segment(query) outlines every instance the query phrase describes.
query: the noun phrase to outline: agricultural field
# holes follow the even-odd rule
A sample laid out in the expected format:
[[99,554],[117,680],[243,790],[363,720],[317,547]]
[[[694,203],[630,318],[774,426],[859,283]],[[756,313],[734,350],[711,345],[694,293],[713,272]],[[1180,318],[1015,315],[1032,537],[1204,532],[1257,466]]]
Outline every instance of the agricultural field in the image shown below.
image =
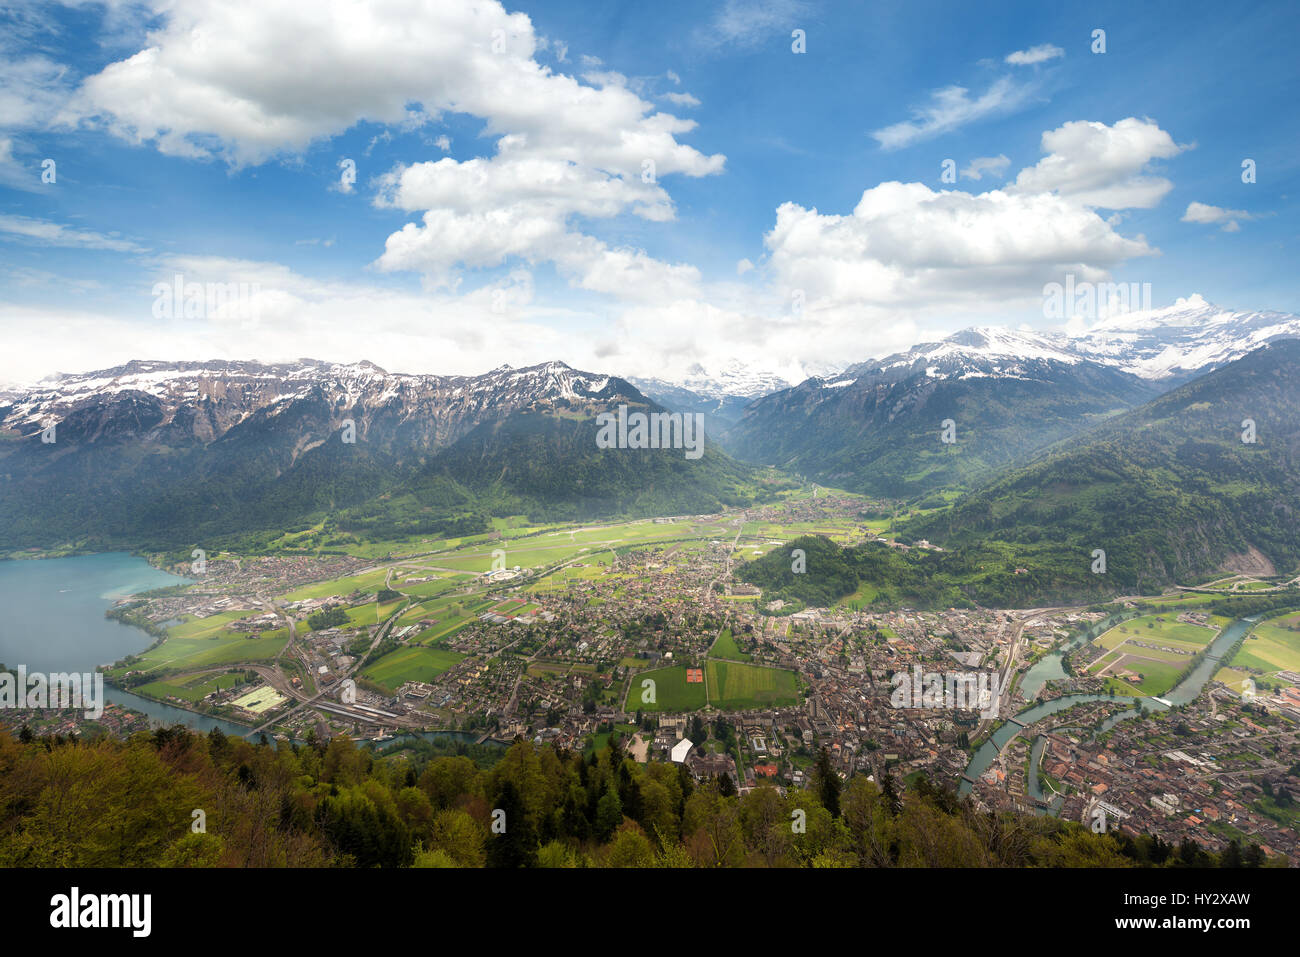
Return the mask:
[[308,599],[324,598],[334,596],[346,597],[356,591],[374,593],[385,587],[388,571],[385,567],[345,578],[329,580],[312,584],[277,597],[281,601],[294,601]]
[[[1215,638],[1218,632],[1212,627],[1180,622],[1168,615],[1148,615],[1122,622],[1095,639],[1095,643],[1112,652],[1095,661],[1089,668],[1090,673],[1108,678],[1111,690],[1124,694],[1161,695],[1172,688],[1178,676],[1201,650]],[[1140,679],[1123,678],[1123,674],[1140,675]]]
[[749,522],[745,525],[742,540],[751,539],[761,539],[766,546],[773,547],[805,535],[821,535],[840,543],[861,539],[867,531],[866,527],[845,521],[836,522],[798,522],[782,524],[762,522]]
[[1252,679],[1251,673],[1237,668],[1223,667],[1218,670],[1213,677],[1214,681],[1220,682],[1232,690],[1239,691],[1248,687],[1246,682]]
[[488,608],[494,600],[485,601],[481,595],[448,595],[413,604],[404,610],[397,620],[397,625],[407,625],[426,618],[439,618],[457,614],[469,609]]
[[781,547],[785,543],[773,541],[763,540],[752,542],[742,538],[737,544],[734,554],[737,558],[748,561],[762,557],[774,549]]
[[[473,575],[431,571],[420,568],[405,568],[394,574],[390,588],[416,599],[429,599],[471,583],[474,579]],[[433,581],[406,584],[402,579],[428,577],[438,575]]]
[[370,602],[347,609],[348,623],[347,627],[365,627],[381,623],[396,611],[402,604],[401,599],[380,605]]
[[218,690],[227,690],[245,681],[243,673],[224,673],[214,674],[210,672],[192,676],[183,676],[138,686],[132,690],[147,697],[159,698],[174,697],[192,703],[197,703],[211,693]]
[[323,522],[305,530],[286,534],[272,542],[271,551],[296,550],[314,551],[321,548],[362,558],[378,561],[416,557],[445,552],[466,546],[536,534],[540,530],[558,527],[551,525],[531,526],[523,516],[490,519],[493,531],[474,535],[440,538],[415,535],[394,539],[360,540],[349,532],[324,532]]
[[1097,673],[1107,669],[1107,666],[1114,664],[1122,656],[1118,653],[1112,652],[1104,655],[1092,663],[1088,670],[1094,673]]
[[408,637],[408,641],[424,645],[431,645],[448,637],[476,620],[477,616],[487,610],[493,602],[480,600],[475,602],[450,603],[426,617],[436,619],[436,624],[413,636]]
[[1096,639],[1096,643],[1108,649],[1114,649],[1121,643],[1135,641],[1166,646],[1196,653],[1216,637],[1217,633],[1213,628],[1199,625],[1178,622],[1170,615],[1149,615],[1130,619],[1115,626]]
[[390,653],[372,664],[361,675],[391,692],[407,681],[430,682],[463,659],[464,655],[451,651],[421,647],[405,647]]
[[570,565],[530,582],[525,588],[527,592],[536,594],[565,591],[567,583],[585,580],[598,581],[618,577],[623,577],[624,573],[613,571],[608,554],[604,554],[603,558],[597,559],[593,558],[591,564]]
[[591,562],[613,561],[613,549],[725,534],[721,527],[695,524],[686,522],[657,524],[649,520],[618,525],[562,529],[518,536],[510,541],[492,539],[473,546],[440,553],[422,559],[428,566],[480,574],[491,570],[495,550],[505,551],[504,567],[543,568],[586,556]]
[[1248,669],[1268,675],[1284,670],[1300,672],[1300,611],[1259,622],[1246,637],[1240,648],[1228,664],[1233,668]]
[[[230,631],[220,631],[201,637],[179,637],[173,633],[162,644],[143,653],[131,669],[149,672],[165,669],[193,670],[206,666],[268,660],[279,654],[287,641],[287,635],[282,629],[278,634],[270,633],[266,636],[251,636]],[[177,630],[184,629],[187,625],[180,625]]]
[[1104,689],[1104,693],[1117,696],[1140,697],[1146,696],[1148,694],[1135,686],[1117,678],[1107,677]]
[[710,702],[716,707],[726,710],[734,710],[798,704],[799,698],[796,674],[791,671],[710,658],[706,664],[706,677]]
[[[1173,687],[1179,674],[1183,671],[1185,664],[1174,662],[1165,662],[1150,658],[1138,658],[1134,656],[1126,655],[1104,675],[1114,684],[1125,686],[1144,696],[1155,696],[1162,695]],[[1134,673],[1142,676],[1139,680],[1130,680],[1118,677],[1119,673]],[[1123,693],[1132,693],[1120,689],[1116,689]]]

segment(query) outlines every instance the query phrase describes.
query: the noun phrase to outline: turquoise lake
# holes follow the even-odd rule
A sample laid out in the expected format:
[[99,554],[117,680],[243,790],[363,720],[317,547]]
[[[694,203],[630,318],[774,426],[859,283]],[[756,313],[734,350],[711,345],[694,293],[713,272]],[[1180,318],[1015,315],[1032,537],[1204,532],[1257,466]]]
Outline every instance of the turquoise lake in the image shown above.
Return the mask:
[[[0,662],[11,668],[24,664],[32,672],[89,671],[149,647],[155,639],[141,630],[104,617],[114,600],[135,593],[182,583],[189,580],[154,568],[141,558],[125,553],[109,553],[53,559],[0,561]],[[230,734],[245,735],[249,728],[153,701],[106,686],[105,700],[137,710],[162,723],[182,723],[202,732],[217,727]]]
[[0,662],[12,667],[22,664],[34,671],[90,670],[147,648],[154,639],[140,630],[104,617],[114,600],[133,593],[182,583],[188,580],[156,569],[142,559],[123,552],[63,558],[0,562]]

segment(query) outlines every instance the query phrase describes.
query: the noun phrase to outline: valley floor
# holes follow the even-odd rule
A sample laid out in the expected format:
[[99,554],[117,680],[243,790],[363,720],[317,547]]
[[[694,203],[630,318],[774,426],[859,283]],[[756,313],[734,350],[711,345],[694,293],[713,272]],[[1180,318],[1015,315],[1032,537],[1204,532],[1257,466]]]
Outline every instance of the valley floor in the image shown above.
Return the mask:
[[[121,600],[115,614],[167,637],[107,671],[110,681],[142,695],[239,722],[271,736],[391,739],[407,733],[448,730],[506,742],[518,736],[583,751],[621,733],[633,754],[683,761],[700,779],[726,774],[743,790],[764,782],[801,787],[822,748],[839,772],[959,785],[983,806],[1054,814],[1221,848],[1234,838],[1300,860],[1300,813],[1290,798],[1300,790],[1300,614],[1279,615],[1251,625],[1248,636],[1209,669],[1212,677],[1190,703],[1171,709],[1158,704],[1232,622],[1202,610],[1222,595],[1266,592],[1273,583],[1237,576],[1156,599],[1127,599],[1101,606],[1024,609],[884,610],[860,589],[834,606],[776,615],[754,587],[738,581],[735,568],[803,535],[819,534],[845,545],[889,537],[889,518],[857,496],[819,490],[751,511],[568,526],[503,522],[487,536],[360,545],[352,555],[293,554],[288,539],[274,555],[211,555],[195,585]],[[977,705],[950,697],[955,676],[996,675],[995,702]],[[899,704],[899,675],[938,675],[939,696],[918,693]]]

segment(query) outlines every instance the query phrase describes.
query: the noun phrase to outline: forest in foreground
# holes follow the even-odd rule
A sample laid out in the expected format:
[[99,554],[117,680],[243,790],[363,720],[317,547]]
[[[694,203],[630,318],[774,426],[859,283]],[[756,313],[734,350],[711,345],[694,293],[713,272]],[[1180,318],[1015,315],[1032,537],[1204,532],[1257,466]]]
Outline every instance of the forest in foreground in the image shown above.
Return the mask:
[[1286,866],[1285,859],[1265,858],[1258,847],[1232,847],[1212,856],[1190,841],[1176,847],[1148,835],[1096,834],[1077,823],[1039,816],[984,812],[922,778],[905,790],[889,777],[878,784],[861,775],[842,782],[823,751],[806,789],[782,793],[768,785],[737,795],[729,777],[700,783],[682,765],[632,760],[615,737],[603,750],[582,754],[517,740],[488,768],[465,755],[377,757],[344,736],[297,745],[285,741],[253,743],[214,731],[204,737],[179,726],[119,739],[82,740],[0,732],[0,867],[1214,867]]

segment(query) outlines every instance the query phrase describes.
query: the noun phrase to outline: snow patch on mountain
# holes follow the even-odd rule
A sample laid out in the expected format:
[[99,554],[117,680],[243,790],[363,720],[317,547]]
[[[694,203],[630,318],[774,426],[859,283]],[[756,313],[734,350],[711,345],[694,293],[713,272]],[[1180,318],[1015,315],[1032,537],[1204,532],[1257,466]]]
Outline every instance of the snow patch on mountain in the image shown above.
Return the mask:
[[610,391],[634,400],[640,398],[633,388],[608,375],[583,372],[558,361],[517,369],[505,366],[480,376],[411,375],[390,373],[368,361],[333,363],[305,359],[290,363],[270,364],[222,361],[173,363],[137,360],[112,369],[54,376],[12,396],[0,420],[0,429],[27,435],[82,409],[104,405],[120,394],[143,394],[155,399],[164,416],[160,425],[171,424],[183,410],[211,412],[217,434],[257,413],[277,416],[298,401],[325,400],[332,420],[381,414],[445,438],[485,420],[526,408],[579,403]]

